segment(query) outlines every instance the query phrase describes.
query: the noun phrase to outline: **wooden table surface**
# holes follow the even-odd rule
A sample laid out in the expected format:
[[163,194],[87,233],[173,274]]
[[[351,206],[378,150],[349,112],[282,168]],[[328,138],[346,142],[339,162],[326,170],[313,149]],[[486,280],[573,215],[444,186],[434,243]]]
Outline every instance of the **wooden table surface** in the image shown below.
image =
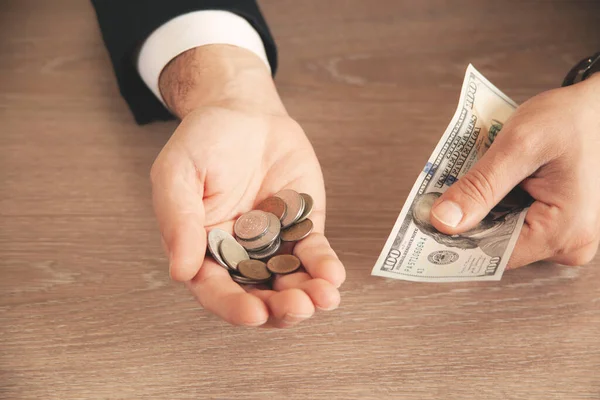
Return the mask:
[[279,44],[281,61],[277,84],[289,111],[305,128],[322,162],[328,193],[328,237],[347,267],[348,279],[342,290],[342,306],[335,312],[319,314],[294,330],[234,329],[202,310],[182,285],[170,282],[151,207],[149,173],[151,163],[177,124],[171,122],[137,127],[117,89],[90,3],[79,0],[4,0],[0,10],[0,399],[600,399],[600,257],[589,266],[572,268],[542,264],[506,273],[500,283],[421,284],[370,277],[370,271],[415,179],[454,113],[466,65],[470,62],[517,102],[558,85],[574,62],[600,49],[600,3],[591,1],[401,0],[266,0],[261,3]]

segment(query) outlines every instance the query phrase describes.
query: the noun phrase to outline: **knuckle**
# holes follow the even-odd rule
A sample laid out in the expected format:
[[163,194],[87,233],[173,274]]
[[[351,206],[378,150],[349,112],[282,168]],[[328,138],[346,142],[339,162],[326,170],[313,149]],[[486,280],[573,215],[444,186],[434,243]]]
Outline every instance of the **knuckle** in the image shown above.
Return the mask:
[[562,264],[569,265],[581,265],[589,263],[595,256],[598,246],[599,239],[598,230],[593,224],[587,223],[580,223],[569,232],[568,228],[561,234],[555,236],[563,238],[554,242],[555,253],[560,259]]
[[534,133],[541,130],[538,128],[534,127],[529,124],[523,124],[516,128],[513,140],[513,148],[510,150],[516,153],[526,154],[534,160],[538,162],[538,158],[546,158],[541,155],[545,152],[544,146],[539,136]]
[[540,165],[546,163],[555,158],[562,152],[565,146],[558,141],[554,140],[547,140],[548,136],[540,133],[554,129],[543,119],[537,118],[533,118],[528,111],[524,114],[519,116],[516,120],[512,121],[510,132],[510,144],[508,148],[511,153],[518,154],[526,154],[529,159]]
[[592,225],[587,223],[579,226],[573,238],[574,245],[580,247],[584,247],[589,245],[597,241],[598,234],[597,229]]
[[597,251],[597,246],[589,246],[579,250],[564,257],[562,264],[570,266],[581,266],[589,263],[595,258]]
[[515,146],[518,146],[519,150],[520,151],[526,154],[536,154],[540,149],[540,143],[538,137],[532,133],[532,129],[529,125],[524,125],[519,129],[517,131],[517,140],[515,140]]
[[533,141],[534,135],[531,134],[531,128],[524,123],[519,123],[516,120],[517,124],[511,128],[511,143],[517,144],[522,148],[528,149],[533,145],[534,139]]
[[511,151],[519,153],[524,153],[529,155],[536,154],[540,150],[541,140],[541,136],[537,133],[542,130],[542,126],[536,126],[537,122],[531,122],[528,115],[523,115],[511,124],[510,136]]
[[563,229],[564,243],[565,241],[564,253],[571,253],[590,246],[594,243],[598,242],[598,229],[591,222],[574,219],[573,220],[570,227]]
[[558,223],[560,210],[555,207],[546,205],[537,201],[531,207],[528,216],[536,216],[532,218],[526,218],[526,221],[533,236],[539,244],[540,248],[543,248],[544,252],[548,257],[558,255],[558,249],[565,248],[565,236],[560,224]]
[[462,193],[473,201],[484,207],[491,207],[494,203],[494,191],[492,181],[489,177],[489,174],[483,172],[476,168],[474,168],[467,174],[460,179],[461,182],[460,189]]

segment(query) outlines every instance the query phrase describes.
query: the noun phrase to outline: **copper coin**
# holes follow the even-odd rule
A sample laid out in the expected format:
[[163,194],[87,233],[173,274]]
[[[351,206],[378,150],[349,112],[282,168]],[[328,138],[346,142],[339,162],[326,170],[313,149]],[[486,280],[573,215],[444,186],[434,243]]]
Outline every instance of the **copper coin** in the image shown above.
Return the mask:
[[267,268],[265,263],[261,261],[255,260],[244,260],[238,264],[238,270],[241,275],[247,278],[254,280],[261,281],[269,279],[271,276],[271,272]]
[[276,215],[269,213],[265,213],[269,219],[269,225],[266,233],[265,233],[260,237],[256,239],[252,240],[244,240],[238,236],[237,240],[246,250],[251,251],[255,251],[263,249],[274,242],[278,237],[280,233],[281,228],[281,224],[279,219]]
[[285,202],[281,198],[272,196],[266,199],[261,202],[255,209],[271,213],[277,216],[281,221],[287,213],[287,207]]
[[225,238],[221,243],[219,247],[220,254],[222,258],[226,263],[229,267],[235,270],[239,262],[249,259],[249,257],[246,251],[235,239],[231,238]]
[[313,228],[313,224],[310,219],[306,219],[299,223],[295,224],[288,228],[282,231],[280,235],[281,240],[288,242],[296,242],[301,240],[305,238],[312,232]]
[[240,216],[236,221],[234,225],[234,231],[236,236],[244,240],[253,240],[258,238],[265,234],[269,226],[269,218],[267,213],[259,210],[253,210]]
[[282,241],[277,253],[276,252],[277,255],[288,254],[292,254],[296,244],[296,242],[284,242]]
[[314,201],[312,197],[308,194],[304,193],[300,193],[300,195],[304,200],[305,204],[304,209],[301,215],[296,222],[297,223],[301,222],[307,219],[310,215],[313,209],[314,203]]
[[286,189],[277,193],[275,196],[280,198],[286,203],[287,211],[286,215],[281,222],[282,227],[285,228],[291,225],[301,216],[304,209],[304,199],[295,191],[290,189]]
[[270,259],[267,263],[267,267],[272,273],[279,274],[288,274],[293,272],[300,268],[301,264],[300,260],[296,256],[292,255],[279,255]]
[[259,260],[268,258],[272,256],[277,253],[282,243],[278,236],[275,241],[271,244],[266,247],[266,248],[254,251],[248,251],[248,254],[251,259],[257,259]]

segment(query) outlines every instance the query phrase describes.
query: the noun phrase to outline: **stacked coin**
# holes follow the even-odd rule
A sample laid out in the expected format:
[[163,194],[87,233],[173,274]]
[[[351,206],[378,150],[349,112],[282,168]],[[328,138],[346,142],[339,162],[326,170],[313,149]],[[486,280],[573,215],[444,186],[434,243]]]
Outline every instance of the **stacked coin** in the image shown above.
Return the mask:
[[296,242],[302,240],[312,232],[313,224],[309,217],[313,207],[313,200],[310,195],[303,193],[298,193],[290,189],[286,189],[264,200],[253,210],[241,215],[234,224],[234,231],[235,237],[220,229],[212,229],[208,235],[208,248],[212,256],[220,265],[229,270],[233,280],[240,284],[252,285],[268,283],[273,274],[286,274],[296,271],[301,265],[300,260],[295,256],[288,254],[278,254],[282,248],[282,242]]
[[313,224],[309,217],[313,207],[313,199],[307,193],[299,193],[290,189],[286,189],[264,200],[253,210],[241,215],[235,222],[233,226],[234,237],[221,229],[212,229],[208,235],[208,249],[216,262],[228,270],[233,280],[242,285],[255,285],[268,283],[274,274],[288,274],[297,270],[302,265],[297,257],[290,254],[280,254],[282,249],[282,242],[297,242],[305,238],[312,232]]

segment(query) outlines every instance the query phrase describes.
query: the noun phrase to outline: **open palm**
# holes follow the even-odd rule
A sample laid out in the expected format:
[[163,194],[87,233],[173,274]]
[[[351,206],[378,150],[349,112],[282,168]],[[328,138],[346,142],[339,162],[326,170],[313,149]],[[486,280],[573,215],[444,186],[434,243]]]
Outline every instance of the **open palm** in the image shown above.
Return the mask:
[[[291,326],[313,315],[316,309],[330,310],[336,308],[340,302],[338,288],[345,279],[344,268],[324,236],[325,212],[325,193],[322,175],[317,158],[310,143],[299,125],[287,115],[268,115],[223,108],[201,108],[187,115],[157,158],[152,168],[153,202],[164,244],[169,254],[171,276],[177,280],[184,281],[203,307],[232,324],[254,326],[266,325],[280,327]],[[252,289],[247,292],[230,278],[229,273],[210,258],[205,258],[207,231],[217,227],[232,233],[234,220],[241,214],[250,210],[261,201],[286,188],[310,194],[314,199],[314,208],[311,215],[314,225],[314,232],[295,247],[294,253],[302,261],[305,271],[277,277],[271,290]]]

